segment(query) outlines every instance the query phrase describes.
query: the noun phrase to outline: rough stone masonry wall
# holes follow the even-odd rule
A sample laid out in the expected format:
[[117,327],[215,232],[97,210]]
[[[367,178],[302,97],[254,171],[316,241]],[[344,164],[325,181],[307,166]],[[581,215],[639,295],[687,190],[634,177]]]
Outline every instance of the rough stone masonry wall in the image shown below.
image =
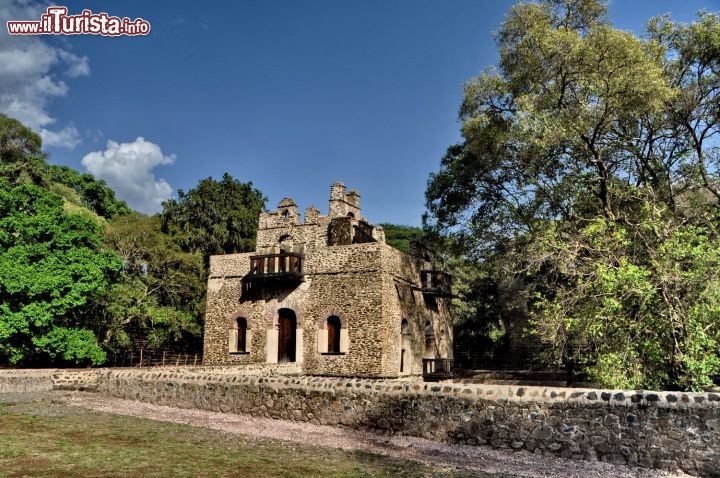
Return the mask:
[[416,381],[353,379],[299,376],[291,377],[267,377],[228,373],[218,374],[197,372],[128,370],[106,372],[100,378],[100,389],[113,396],[184,408],[194,408],[373,430],[388,434],[404,434],[438,440],[488,446],[584,460],[597,460],[650,468],[677,469],[707,477],[717,476],[720,465],[720,395],[713,393],[633,392],[628,391],[424,383]]
[[[312,284],[307,298],[304,302],[305,325],[309,333],[304,336],[306,351],[304,369],[309,374],[351,376],[386,376],[391,373],[382,367],[384,356],[387,352],[383,338],[382,308],[379,283],[381,279],[380,271],[362,270],[358,272],[315,274],[311,277]],[[319,352],[317,329],[324,328],[327,318],[332,315],[339,317],[348,337],[348,349],[344,355],[328,355]]]
[[253,323],[251,317],[247,317],[252,336],[251,354],[229,356],[228,345],[230,322],[239,316],[239,299],[242,288],[242,277],[248,273],[250,264],[249,257],[250,253],[210,256],[210,276],[208,281],[207,300],[204,333],[204,353],[203,362],[207,364],[232,363],[238,363],[254,361],[265,361],[264,348],[264,332],[267,327],[262,323]]
[[7,370],[0,370],[0,393],[15,392],[35,392],[53,390],[53,377],[54,369],[9,369]]
[[92,390],[118,397],[183,408],[192,408],[286,419],[376,431],[387,434],[404,434],[438,440],[526,451],[539,454],[671,470],[679,468],[689,473],[707,477],[717,477],[720,469],[720,394],[605,390],[425,383],[417,381],[350,379],[293,375],[298,369],[276,364],[271,370],[266,367],[173,367],[146,369],[18,370],[0,370],[0,392],[36,390],[23,378],[35,377],[37,389],[61,388],[70,389],[74,380],[77,389]]
[[[386,367],[391,370],[400,370],[400,349],[401,345],[400,324],[403,319],[407,319],[411,331],[407,342],[405,374],[422,374],[422,358],[452,358],[452,319],[449,312],[449,298],[433,298],[423,296],[420,287],[420,272],[411,257],[385,244],[380,244],[380,249],[384,275],[383,294],[383,315],[390,318],[387,347],[389,351],[387,355],[392,362]],[[432,332],[434,340],[427,351],[425,323],[429,318],[432,322]]]
[[[380,260],[381,251],[392,248],[382,242],[322,248],[309,252],[305,264],[305,282],[282,291],[272,286],[247,293],[242,291],[242,278],[249,270],[249,254],[237,254],[211,257],[204,339],[204,364],[241,364],[266,362],[267,330],[271,327],[278,308],[287,307],[294,310],[298,319],[298,328],[303,330],[302,354],[296,357],[304,362],[305,373],[323,375],[381,377],[397,376],[399,369],[399,353],[397,349],[402,314],[398,311],[386,312],[388,294],[397,302],[397,295],[394,285],[382,271]],[[320,354],[318,347],[318,331],[330,315],[339,316],[348,337],[348,349],[344,355]],[[246,318],[250,340],[247,354],[229,353],[228,336],[231,321],[240,316]],[[421,373],[420,355],[418,351],[414,373]],[[418,339],[423,340],[422,332],[418,325]],[[410,271],[404,272],[412,277],[418,276]],[[416,323],[423,319],[418,312]]]

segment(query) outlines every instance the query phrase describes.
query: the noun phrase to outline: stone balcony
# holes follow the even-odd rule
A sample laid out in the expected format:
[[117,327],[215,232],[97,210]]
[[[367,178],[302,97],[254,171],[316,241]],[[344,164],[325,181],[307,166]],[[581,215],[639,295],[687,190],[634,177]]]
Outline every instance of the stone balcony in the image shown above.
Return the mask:
[[453,378],[454,374],[453,370],[454,360],[449,358],[436,358],[432,359],[422,359],[423,367],[423,381],[439,381]]
[[420,272],[421,280],[421,288],[424,295],[439,297],[451,297],[452,295],[451,289],[452,279],[450,275],[442,271],[425,269]]

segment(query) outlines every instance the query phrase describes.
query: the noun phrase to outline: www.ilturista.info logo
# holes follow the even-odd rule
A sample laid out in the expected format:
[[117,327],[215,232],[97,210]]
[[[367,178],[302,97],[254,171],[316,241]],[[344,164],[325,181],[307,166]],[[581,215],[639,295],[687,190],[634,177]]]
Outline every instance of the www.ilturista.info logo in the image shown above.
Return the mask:
[[105,13],[94,14],[86,8],[80,15],[67,15],[67,8],[58,6],[47,7],[47,13],[42,15],[40,21],[7,21],[8,32],[12,35],[71,34],[89,34],[110,36],[131,35],[147,35],[150,31],[150,23],[140,18],[133,20],[111,16]]

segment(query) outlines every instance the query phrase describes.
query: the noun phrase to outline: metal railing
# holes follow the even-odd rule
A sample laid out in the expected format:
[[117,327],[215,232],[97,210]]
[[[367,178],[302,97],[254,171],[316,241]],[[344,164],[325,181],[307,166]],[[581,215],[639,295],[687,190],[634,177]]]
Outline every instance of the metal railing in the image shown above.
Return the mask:
[[202,364],[202,353],[176,353],[165,350],[151,349],[141,349],[137,350],[130,350],[109,355],[106,365],[117,367],[142,367],[165,366],[196,366]]

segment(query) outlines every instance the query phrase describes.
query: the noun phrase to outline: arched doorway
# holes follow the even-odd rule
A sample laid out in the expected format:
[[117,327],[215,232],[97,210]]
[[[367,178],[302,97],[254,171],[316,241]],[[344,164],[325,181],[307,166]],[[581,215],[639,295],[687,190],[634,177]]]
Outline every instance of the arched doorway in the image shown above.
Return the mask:
[[429,318],[427,318],[424,326],[425,346],[423,356],[424,359],[433,359],[438,357],[434,331],[432,320]]
[[297,320],[295,312],[290,309],[284,308],[278,310],[278,363],[291,362],[296,362],[296,338]]

